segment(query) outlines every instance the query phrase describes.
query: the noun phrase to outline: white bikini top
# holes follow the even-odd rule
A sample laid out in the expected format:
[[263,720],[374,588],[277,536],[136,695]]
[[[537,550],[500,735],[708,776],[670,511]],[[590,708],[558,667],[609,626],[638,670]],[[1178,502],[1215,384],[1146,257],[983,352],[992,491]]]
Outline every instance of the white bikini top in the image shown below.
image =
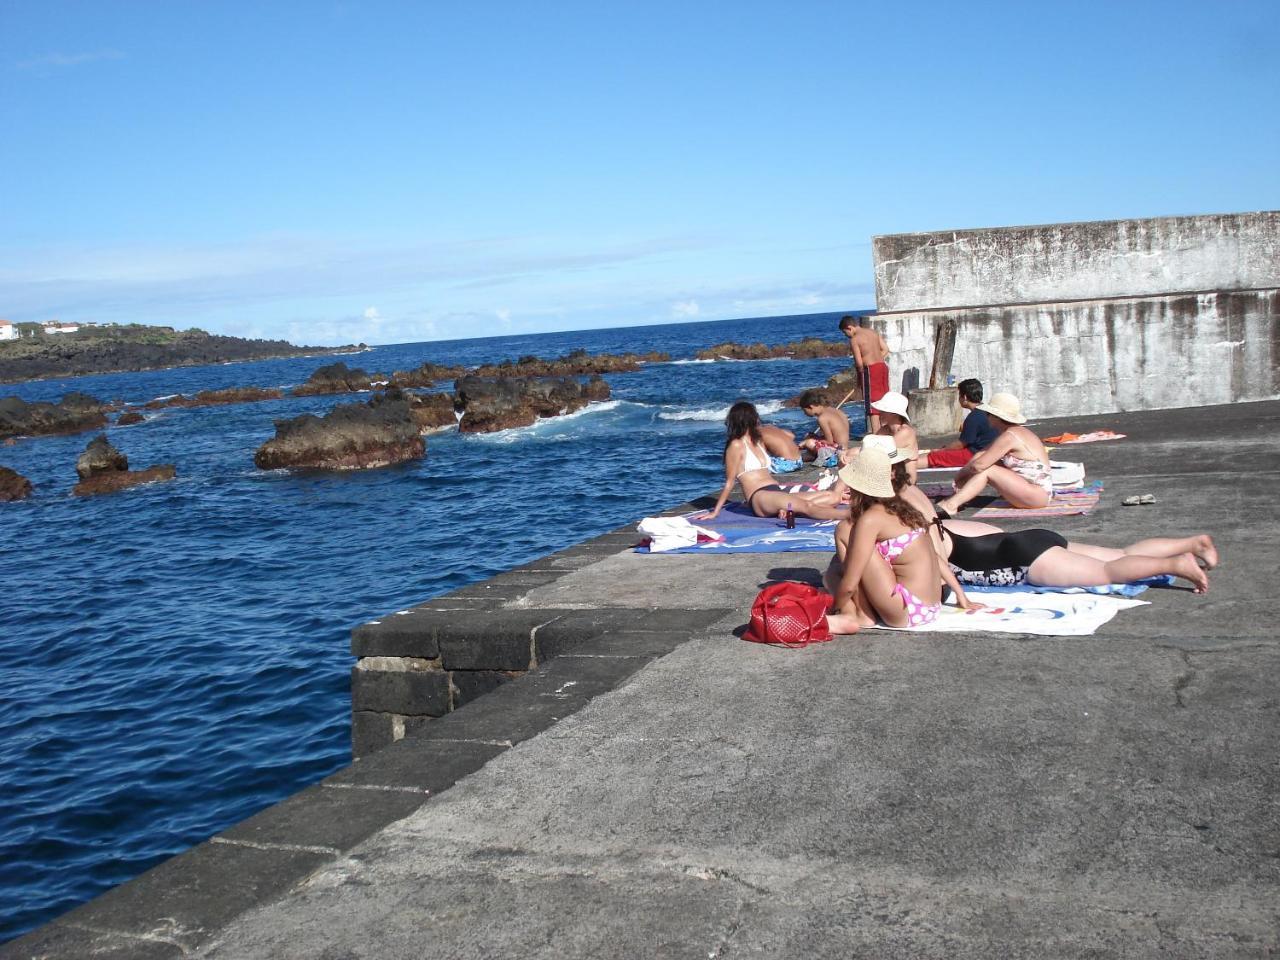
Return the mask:
[[760,449],[759,454],[750,440],[744,437],[744,452],[743,467],[738,476],[754,470],[768,470],[770,466],[770,461],[766,450]]

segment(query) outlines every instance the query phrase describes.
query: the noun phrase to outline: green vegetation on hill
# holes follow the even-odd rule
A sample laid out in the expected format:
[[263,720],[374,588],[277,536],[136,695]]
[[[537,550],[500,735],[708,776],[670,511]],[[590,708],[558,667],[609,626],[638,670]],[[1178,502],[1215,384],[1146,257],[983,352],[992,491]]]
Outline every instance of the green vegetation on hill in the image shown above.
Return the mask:
[[255,340],[210,334],[198,329],[178,331],[170,327],[147,326],[138,324],[85,326],[72,333],[46,334],[34,324],[19,324],[21,336],[16,340],[0,342],[0,382],[16,382],[35,379],[105,373],[161,369],[170,367],[277,358],[320,353],[347,352],[358,348],[353,345],[335,348],[297,346],[281,340]]

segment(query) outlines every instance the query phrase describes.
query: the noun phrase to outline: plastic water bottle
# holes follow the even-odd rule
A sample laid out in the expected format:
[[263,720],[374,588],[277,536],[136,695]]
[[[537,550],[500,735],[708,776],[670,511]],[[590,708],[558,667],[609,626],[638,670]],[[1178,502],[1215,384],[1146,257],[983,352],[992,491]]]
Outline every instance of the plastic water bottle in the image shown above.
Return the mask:
[[788,502],[785,514],[785,527],[792,530],[795,526],[795,514],[792,503]]

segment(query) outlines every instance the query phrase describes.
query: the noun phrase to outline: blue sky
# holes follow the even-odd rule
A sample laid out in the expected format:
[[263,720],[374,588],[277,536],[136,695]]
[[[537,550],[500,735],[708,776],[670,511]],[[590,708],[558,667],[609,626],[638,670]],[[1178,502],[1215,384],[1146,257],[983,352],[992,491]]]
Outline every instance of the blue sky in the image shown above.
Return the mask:
[[0,0],[0,317],[154,323],[312,344],[380,343],[873,307],[870,237],[875,233],[1280,208],[1280,4],[1269,2],[943,3],[716,3],[150,2]]

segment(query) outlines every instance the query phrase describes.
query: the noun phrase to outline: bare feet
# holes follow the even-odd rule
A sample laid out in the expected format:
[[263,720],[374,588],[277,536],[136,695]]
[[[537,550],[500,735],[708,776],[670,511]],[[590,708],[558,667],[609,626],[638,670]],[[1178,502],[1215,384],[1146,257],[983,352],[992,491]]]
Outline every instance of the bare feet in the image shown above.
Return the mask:
[[1219,555],[1209,535],[1203,534],[1197,536],[1193,551],[1205,570],[1215,569],[1219,562]]
[[1174,558],[1174,564],[1173,571],[1175,575],[1191,582],[1195,593],[1200,594],[1207,593],[1209,586],[1207,575],[1197,561],[1197,555],[1189,552]]
[[953,517],[956,513],[956,507],[953,505],[952,498],[948,497],[938,501],[934,504],[934,508],[940,517],[948,518]]
[[857,633],[861,628],[858,616],[851,614],[827,614],[828,627],[831,633],[838,635],[851,635]]

